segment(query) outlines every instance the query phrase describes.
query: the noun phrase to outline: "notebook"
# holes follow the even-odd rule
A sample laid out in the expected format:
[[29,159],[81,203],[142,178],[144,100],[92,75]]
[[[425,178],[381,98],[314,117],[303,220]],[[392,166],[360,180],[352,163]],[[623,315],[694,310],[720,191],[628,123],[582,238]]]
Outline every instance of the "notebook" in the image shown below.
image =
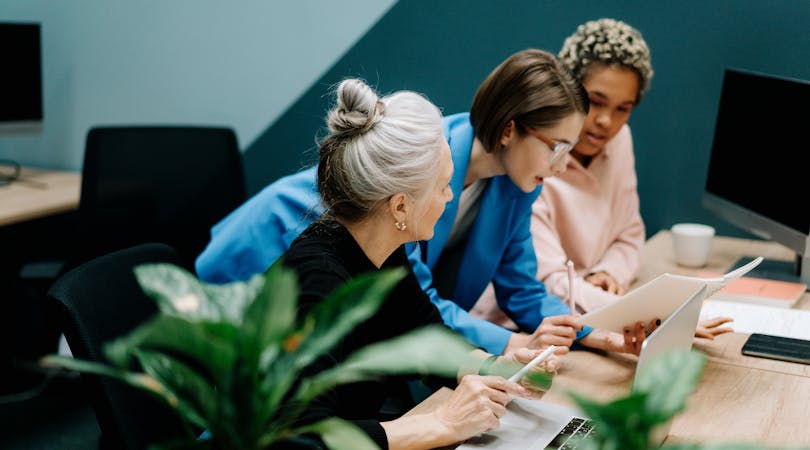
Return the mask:
[[[568,441],[571,435],[585,439],[592,434],[592,422],[575,408],[546,402],[521,399],[515,399],[507,407],[507,413],[501,419],[501,424],[499,428],[467,440],[456,449],[461,450],[486,449],[494,450],[517,449],[538,450],[563,448],[568,449],[573,447],[575,441]],[[683,298],[680,306],[643,342],[636,370],[636,375],[655,357],[670,351],[691,349],[695,329],[697,325],[702,303],[706,296],[707,288],[704,284]],[[671,424],[665,424],[654,437],[656,446],[665,439]]]
[[712,298],[715,300],[740,302],[786,308],[792,308],[807,289],[807,284],[751,277],[739,277],[718,291]]

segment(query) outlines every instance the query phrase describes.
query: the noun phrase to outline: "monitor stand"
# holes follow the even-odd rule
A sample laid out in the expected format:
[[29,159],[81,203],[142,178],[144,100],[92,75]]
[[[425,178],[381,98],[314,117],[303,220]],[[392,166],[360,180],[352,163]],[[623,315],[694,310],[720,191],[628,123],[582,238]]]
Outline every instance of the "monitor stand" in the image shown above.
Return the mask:
[[[800,283],[806,283],[806,281],[802,280],[800,274],[801,263],[802,257],[798,254],[795,261],[791,261],[768,259],[764,259],[759,265],[748,272],[744,276]],[[733,270],[746,264],[756,257],[754,256],[744,256],[735,262],[729,271]]]

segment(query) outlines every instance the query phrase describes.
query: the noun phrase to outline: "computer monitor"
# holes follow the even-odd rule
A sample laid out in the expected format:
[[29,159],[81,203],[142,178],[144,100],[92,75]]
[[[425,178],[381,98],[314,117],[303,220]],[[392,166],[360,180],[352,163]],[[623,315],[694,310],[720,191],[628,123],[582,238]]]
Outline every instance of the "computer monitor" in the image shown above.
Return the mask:
[[807,182],[808,168],[802,162],[806,156],[809,141],[803,137],[810,123],[804,106],[810,104],[810,82],[735,69],[727,69],[724,75],[703,199],[704,208],[743,230],[765,239],[780,243],[796,252],[795,262],[765,261],[748,276],[803,282],[810,285],[810,204],[808,197],[810,186]]
[[36,131],[40,129],[43,121],[43,109],[40,23],[18,23],[0,22],[0,96],[0,132],[19,132]]

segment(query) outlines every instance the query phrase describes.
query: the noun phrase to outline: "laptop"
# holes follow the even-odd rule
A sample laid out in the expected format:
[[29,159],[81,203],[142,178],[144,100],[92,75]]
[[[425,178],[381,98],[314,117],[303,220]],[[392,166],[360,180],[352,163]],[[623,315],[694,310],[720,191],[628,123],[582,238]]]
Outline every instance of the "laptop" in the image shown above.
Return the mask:
[[[575,408],[546,402],[521,399],[514,399],[507,408],[508,412],[503,417],[499,428],[467,440],[457,448],[458,450],[487,449],[513,449],[517,448],[532,450],[557,449],[572,449],[579,438],[587,439],[593,430],[591,421]],[[693,292],[643,343],[635,373],[638,374],[651,360],[660,355],[671,351],[691,349],[694,333],[698,323],[701,307],[706,295],[706,284]],[[671,423],[656,431],[654,438],[656,445],[660,445],[666,437]],[[634,377],[634,385],[638,377]],[[574,435],[574,440],[568,441]]]

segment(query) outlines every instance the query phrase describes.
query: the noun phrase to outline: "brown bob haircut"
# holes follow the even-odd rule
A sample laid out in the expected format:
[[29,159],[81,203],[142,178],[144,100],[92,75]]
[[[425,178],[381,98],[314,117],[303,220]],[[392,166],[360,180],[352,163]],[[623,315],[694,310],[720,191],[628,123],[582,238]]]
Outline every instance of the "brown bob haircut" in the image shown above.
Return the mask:
[[481,141],[487,152],[493,152],[500,148],[500,140],[504,130],[511,120],[515,121],[516,129],[521,135],[525,133],[525,127],[539,129],[552,127],[571,114],[577,112],[587,115],[589,106],[588,95],[582,86],[557,59],[553,54],[539,49],[526,49],[513,54],[492,71],[479,87],[474,98],[470,113],[470,120],[477,138]]

